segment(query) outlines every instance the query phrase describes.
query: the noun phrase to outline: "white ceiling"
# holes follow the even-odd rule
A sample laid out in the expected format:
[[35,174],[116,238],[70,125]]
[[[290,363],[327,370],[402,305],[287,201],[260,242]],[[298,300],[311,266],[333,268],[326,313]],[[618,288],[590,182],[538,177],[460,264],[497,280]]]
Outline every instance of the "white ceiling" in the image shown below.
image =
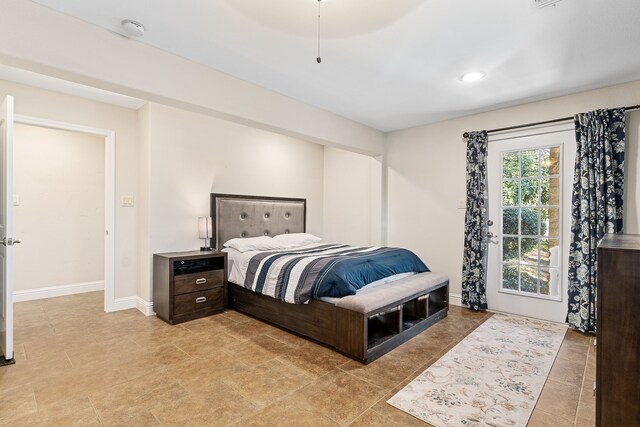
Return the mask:
[[[196,0],[185,2],[170,0],[33,0],[38,3],[115,32],[122,32],[120,21],[127,18],[143,22],[147,31],[140,41],[192,60],[383,131],[390,131],[579,91],[640,79],[640,0],[566,0],[540,10],[532,0],[326,0],[321,3],[322,23],[321,50],[322,64],[316,63],[318,4],[316,0]],[[462,83],[459,78],[463,74],[477,69],[488,75],[476,83]]]

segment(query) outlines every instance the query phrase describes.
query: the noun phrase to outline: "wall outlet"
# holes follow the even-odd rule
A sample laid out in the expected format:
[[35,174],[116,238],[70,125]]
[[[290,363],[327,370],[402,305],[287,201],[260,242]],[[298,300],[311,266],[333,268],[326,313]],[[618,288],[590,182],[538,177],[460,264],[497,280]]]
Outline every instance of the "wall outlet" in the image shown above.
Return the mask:
[[122,198],[122,207],[134,207],[134,198],[129,196],[127,196]]

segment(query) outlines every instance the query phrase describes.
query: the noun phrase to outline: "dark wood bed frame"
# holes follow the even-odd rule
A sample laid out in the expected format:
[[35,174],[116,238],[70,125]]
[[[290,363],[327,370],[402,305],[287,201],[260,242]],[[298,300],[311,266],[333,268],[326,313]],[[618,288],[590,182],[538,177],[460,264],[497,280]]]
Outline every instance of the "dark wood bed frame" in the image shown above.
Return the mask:
[[[446,316],[448,312],[449,283],[447,281],[427,291],[410,296],[366,313],[362,313],[339,307],[334,304],[318,300],[312,300],[307,304],[302,305],[290,304],[252,291],[232,283],[228,285],[229,307],[325,344],[348,356],[365,364],[374,360],[423,331]],[[269,222],[269,228],[263,225],[256,228],[263,232],[248,232],[241,228],[225,235],[219,228],[220,220],[224,204],[218,203],[225,200],[269,203],[302,203],[302,215],[306,217],[306,199],[279,198],[217,194],[213,193],[211,197],[211,213],[216,223],[214,240],[219,248],[229,237],[250,237],[254,235],[283,233],[282,228]],[[301,226],[292,229],[289,221],[283,226],[288,232],[304,232],[306,220],[302,219]],[[271,214],[254,214],[256,220],[269,219]],[[240,214],[243,222],[252,219],[244,212]]]

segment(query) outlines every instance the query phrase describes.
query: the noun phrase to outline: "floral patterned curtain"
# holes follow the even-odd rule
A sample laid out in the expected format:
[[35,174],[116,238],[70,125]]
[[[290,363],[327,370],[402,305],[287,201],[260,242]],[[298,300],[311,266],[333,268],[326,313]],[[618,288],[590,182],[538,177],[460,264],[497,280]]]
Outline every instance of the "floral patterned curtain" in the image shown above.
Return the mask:
[[467,184],[464,245],[462,287],[462,304],[474,310],[487,309],[486,286],[488,231],[488,204],[486,162],[488,139],[486,131],[468,132],[466,179]]
[[596,333],[596,308],[597,244],[605,233],[621,233],[623,225],[623,201],[625,134],[625,109],[620,108],[609,110],[601,110],[575,115],[576,140],[577,144],[572,203],[571,222],[571,239],[569,259],[568,312],[567,320],[569,326],[584,332]]

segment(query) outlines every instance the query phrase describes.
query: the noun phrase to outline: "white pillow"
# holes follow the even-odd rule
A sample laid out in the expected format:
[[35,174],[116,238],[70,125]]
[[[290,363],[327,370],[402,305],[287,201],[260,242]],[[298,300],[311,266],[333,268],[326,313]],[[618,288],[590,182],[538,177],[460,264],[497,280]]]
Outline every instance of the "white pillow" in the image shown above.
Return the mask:
[[233,238],[224,243],[224,247],[233,248],[240,252],[255,251],[261,251],[287,249],[291,246],[268,236],[257,236],[259,237],[243,238]]
[[322,241],[320,237],[307,233],[288,233],[274,236],[275,240],[283,243],[296,246],[300,246],[313,243],[318,243]]

